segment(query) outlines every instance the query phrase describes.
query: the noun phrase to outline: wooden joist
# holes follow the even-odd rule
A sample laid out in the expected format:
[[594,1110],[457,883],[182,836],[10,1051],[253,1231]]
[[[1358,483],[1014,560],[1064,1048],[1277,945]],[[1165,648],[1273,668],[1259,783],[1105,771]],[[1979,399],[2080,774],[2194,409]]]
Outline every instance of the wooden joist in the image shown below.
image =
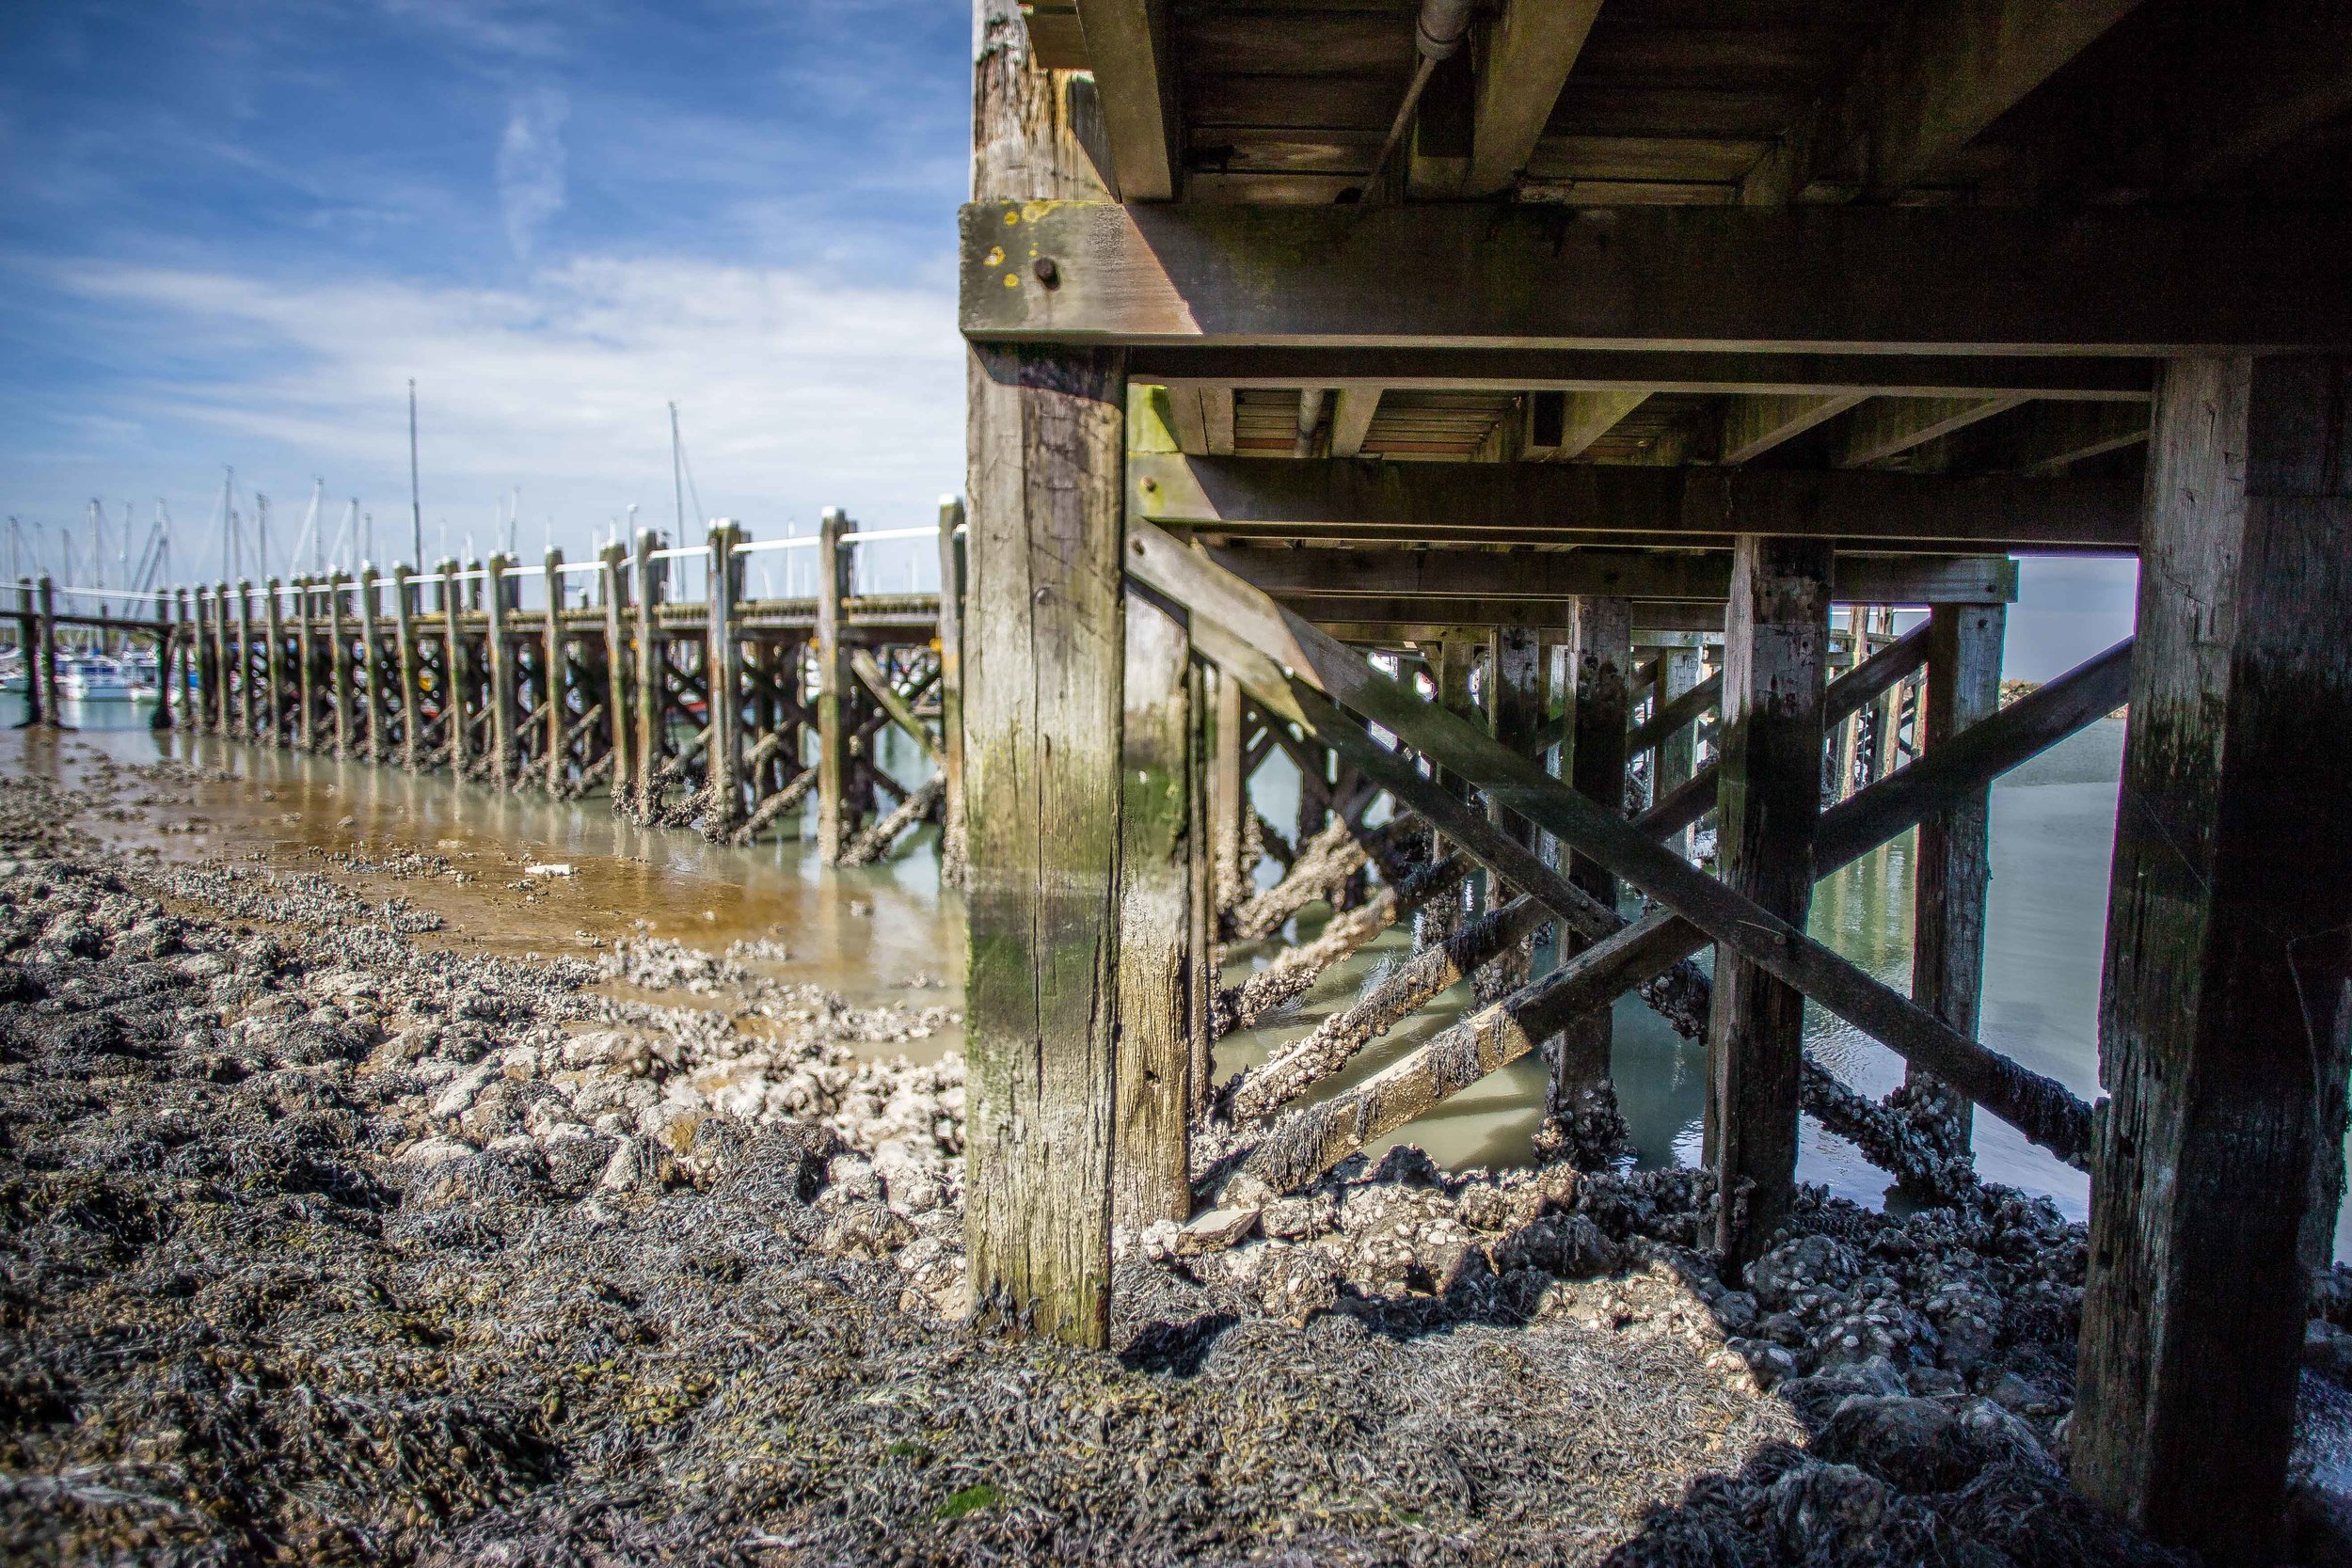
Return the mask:
[[1866,471],[1828,472],[1461,462],[1359,463],[1138,453],[1129,459],[1130,514],[1158,523],[1220,531],[1248,524],[1272,533],[1313,524],[1344,538],[1439,536],[1448,529],[1477,528],[1492,539],[1588,543],[1588,533],[1654,536],[1653,543],[1716,546],[1740,533],[1828,538],[1863,544],[1945,545],[1961,548],[2060,547],[2126,552],[2137,549],[2138,488],[2127,482],[2003,477],[1965,478]]
[[1483,57],[1476,81],[1470,153],[1460,194],[1473,199],[1505,192],[1526,167],[1601,6],[1601,0],[1509,0],[1485,32]]
[[1076,9],[1099,101],[1103,133],[1110,152],[1115,195],[1125,202],[1168,202],[1179,194],[1184,173],[1182,128],[1165,0],[1077,0]]
[[[1499,553],[1235,548],[1210,552],[1217,564],[1269,594],[1312,599],[1331,595],[1393,594],[1471,602],[1490,594],[1567,598],[1589,594],[1637,599],[1724,601],[1729,592],[1732,566],[1728,554],[1590,550]],[[2008,559],[1994,557],[1867,556],[1840,553],[1836,563],[1833,594],[1838,602],[1910,604],[2013,602],[2017,566]]]
[[[975,341],[1282,343],[1341,347],[1616,347],[1634,349],[1971,351],[2143,356],[2352,345],[2352,302],[2335,261],[2352,247],[2352,217],[2331,207],[2267,209],[2257,226],[2226,208],[2096,209],[2061,214],[1993,207],[1615,208],[1597,212],[1478,204],[1243,207],[1067,202],[1029,205],[980,201],[961,211],[961,328]],[[1036,276],[1040,261],[1054,261],[1051,284]]]
[[1840,414],[1861,402],[1865,394],[1848,391],[1816,393],[1740,394],[1727,399],[1720,410],[1720,461],[1726,466],[1739,466]]
[[2017,405],[2021,400],[2010,394],[1950,399],[1871,399],[1844,418],[1834,434],[1832,462],[1838,468],[1856,468],[1899,456]]
[[1614,388],[1606,390],[1568,392],[1534,392],[1530,395],[1526,434],[1522,453],[1525,458],[1565,462],[1581,456],[1648,400],[1651,394],[1642,388]]
[[1773,205],[1813,196],[1889,198],[1933,175],[1944,163],[2136,8],[2140,0],[1939,0],[1889,8],[1889,21],[1843,84],[1825,97],[1743,181],[1742,200]]

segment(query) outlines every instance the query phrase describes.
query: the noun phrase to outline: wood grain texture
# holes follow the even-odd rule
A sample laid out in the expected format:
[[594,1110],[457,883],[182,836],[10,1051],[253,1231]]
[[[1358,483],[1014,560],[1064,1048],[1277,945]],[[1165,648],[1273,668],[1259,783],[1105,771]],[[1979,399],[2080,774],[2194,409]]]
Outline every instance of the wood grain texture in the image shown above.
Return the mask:
[[[1571,673],[1560,770],[1568,786],[1612,815],[1623,815],[1632,676],[1631,607],[1622,598],[1587,594],[1577,598],[1571,632],[1565,648]],[[1575,1019],[1550,1046],[1546,1108],[1549,1117],[1570,1117],[1612,1077],[1613,1023],[1608,1008],[1597,1008]],[[1605,908],[1614,910],[1619,893],[1618,879],[1606,868],[1581,854],[1568,853],[1565,862],[1571,881]],[[1571,958],[1588,944],[1576,932],[1561,932],[1561,957]]]
[[[1830,560],[1819,543],[1749,538],[1738,547],[1725,634],[1721,765],[1718,775],[1718,871],[1724,885],[1802,931],[1814,884],[1828,635]],[[1737,1267],[1762,1254],[1794,1201],[1805,993],[1731,948],[1718,944],[1708,1035],[1708,1091],[1705,1130],[1706,1153],[1726,1199],[1720,1207],[1716,1243]],[[1744,1209],[1735,1196],[1746,1183]]]
[[2352,523],[2352,367],[2341,359],[2185,358],[2167,372],[2151,448],[2148,530],[2109,911],[2100,1077],[2109,1095],[2096,1156],[2071,1470],[2085,1493],[2163,1539],[2228,1564],[2276,1560],[2308,1279],[2340,1182],[2347,1023],[2352,1017],[2352,805],[2342,785],[2352,762],[2352,567],[2342,545]]
[[1117,1104],[1116,1141],[1111,1163],[1113,1221],[1133,1227],[1190,1217],[1188,1134],[1193,1096],[1193,965],[1191,900],[1189,639],[1182,623],[1132,588],[1127,592],[1119,874]]
[[983,1317],[1096,1346],[1107,1339],[1117,989],[1123,662],[1120,558],[1125,392],[1122,358],[1115,350],[974,349],[968,380],[970,583],[967,599],[966,803],[971,862],[966,1017],[972,1098],[967,1176],[967,1246],[975,1305]]

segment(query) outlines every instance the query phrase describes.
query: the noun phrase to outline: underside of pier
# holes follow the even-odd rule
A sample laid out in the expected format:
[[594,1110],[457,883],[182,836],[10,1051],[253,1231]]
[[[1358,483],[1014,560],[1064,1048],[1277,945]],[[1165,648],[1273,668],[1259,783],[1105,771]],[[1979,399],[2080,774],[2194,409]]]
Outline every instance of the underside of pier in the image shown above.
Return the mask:
[[[1968,1184],[1971,1107],[2091,1172],[2093,1218],[2070,1465],[2082,1491],[2153,1535],[2229,1563],[2276,1557],[2306,1297],[2341,1196],[2352,924],[2352,296],[2351,49],[2334,7],[2157,0],[977,0],[973,198],[961,216],[961,326],[969,346],[968,584],[959,638],[971,921],[968,1250],[982,1315],[1088,1344],[1106,1338],[1114,1227],[1184,1222],[1294,1191],[1502,1064],[1539,1052],[1549,1066],[1545,1148],[1587,1162],[1614,1153],[1609,1006],[1632,990],[1707,1047],[1714,1244],[1732,1272],[1768,1250],[1791,1204],[1802,1107],[1931,1197]],[[2126,701],[2131,712],[2106,941],[2097,1108],[1977,1040],[1992,779]],[[2000,653],[2020,556],[2138,557],[2137,637],[2003,707]],[[1916,828],[1915,967],[1906,994],[1805,937],[1818,879]],[[1394,924],[1418,924],[1421,948],[1361,1003],[1264,1067],[1216,1084],[1214,1041]],[[1884,1104],[1856,1095],[1804,1058],[1808,1000],[1896,1051],[1911,1080]],[[1391,1022],[1468,976],[1480,1009],[1339,1095],[1308,1095]],[[1341,911],[1322,936],[1229,993],[1216,985],[1218,942],[1267,935],[1314,898]],[[1255,816],[1248,776],[1279,750],[1305,780],[1294,835]],[[1712,867],[1693,861],[1691,829],[1712,814]],[[1530,944],[1549,927],[1558,965],[1534,975]],[[1288,862],[1270,890],[1246,873],[1267,851]]]

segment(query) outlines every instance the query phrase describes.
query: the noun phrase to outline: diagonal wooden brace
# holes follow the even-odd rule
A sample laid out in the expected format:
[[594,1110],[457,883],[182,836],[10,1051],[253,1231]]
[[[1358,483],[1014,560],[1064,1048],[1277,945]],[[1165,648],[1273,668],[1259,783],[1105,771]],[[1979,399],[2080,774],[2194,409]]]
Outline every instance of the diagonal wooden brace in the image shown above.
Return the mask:
[[[1295,719],[1338,749],[1351,732],[1362,738],[1349,761],[1373,774],[1379,747],[1333,705],[1335,699],[1471,783],[1487,796],[1666,906],[1507,1002],[1549,985],[1577,1003],[1565,1016],[1608,999],[1691,950],[1684,931],[1664,935],[1670,920],[1746,958],[1911,1060],[1947,1078],[1973,1100],[2063,1158],[2079,1158],[2089,1140],[2089,1108],[2060,1086],[1979,1045],[1797,929],[1724,886],[1467,722],[1435,707],[1264,594],[1153,528],[1137,524],[1130,537],[1129,571],[1193,612],[1196,646],[1235,676],[1268,711]],[[1406,797],[1438,830],[1582,929],[1597,915],[1607,927],[1617,918],[1498,832],[1473,832],[1474,816],[1465,810],[1447,811],[1434,789],[1426,801]],[[1581,995],[1600,963],[1627,963],[1629,953],[1663,959],[1593,1000]],[[2093,663],[2122,666],[2128,651],[2113,650]],[[1986,745],[1963,752],[1963,735],[1947,753],[1974,757]],[[1398,784],[1408,769],[1391,753]]]

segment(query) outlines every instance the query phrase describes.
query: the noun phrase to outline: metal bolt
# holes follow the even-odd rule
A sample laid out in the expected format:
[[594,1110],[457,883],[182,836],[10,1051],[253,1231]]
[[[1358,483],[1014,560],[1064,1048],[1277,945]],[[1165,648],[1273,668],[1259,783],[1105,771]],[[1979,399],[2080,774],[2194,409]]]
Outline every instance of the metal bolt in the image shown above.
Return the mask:
[[1048,288],[1057,287],[1059,280],[1057,265],[1051,257],[1040,257],[1033,263],[1033,272],[1040,282]]

